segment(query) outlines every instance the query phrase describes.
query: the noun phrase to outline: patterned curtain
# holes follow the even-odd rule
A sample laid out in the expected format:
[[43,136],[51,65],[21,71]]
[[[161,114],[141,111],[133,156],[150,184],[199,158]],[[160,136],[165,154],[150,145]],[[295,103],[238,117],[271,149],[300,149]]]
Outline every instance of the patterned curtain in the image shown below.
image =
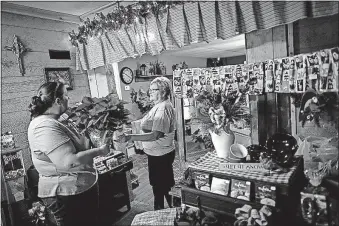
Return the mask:
[[172,7],[165,13],[157,15],[150,14],[141,21],[137,21],[131,26],[123,26],[117,31],[110,31],[100,37],[88,38],[87,44],[79,44],[77,48],[76,60],[77,70],[81,69],[87,70],[102,66],[109,63],[119,62],[127,58],[133,58],[138,57],[144,54],[156,55],[165,50],[173,50],[194,43],[205,42],[209,42],[215,39],[227,39],[242,33],[247,33],[255,30],[271,28],[283,24],[288,24],[307,17],[320,17],[338,14],[339,3],[335,1],[316,2],[296,1],[217,1],[215,2],[190,2]]

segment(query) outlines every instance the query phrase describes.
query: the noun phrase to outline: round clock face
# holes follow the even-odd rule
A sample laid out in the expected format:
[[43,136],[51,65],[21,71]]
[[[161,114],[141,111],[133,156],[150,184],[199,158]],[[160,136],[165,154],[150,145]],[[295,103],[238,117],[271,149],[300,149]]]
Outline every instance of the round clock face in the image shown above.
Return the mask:
[[129,67],[126,67],[122,68],[120,73],[120,77],[123,83],[127,84],[131,84],[133,80],[133,73],[132,69],[128,68]]

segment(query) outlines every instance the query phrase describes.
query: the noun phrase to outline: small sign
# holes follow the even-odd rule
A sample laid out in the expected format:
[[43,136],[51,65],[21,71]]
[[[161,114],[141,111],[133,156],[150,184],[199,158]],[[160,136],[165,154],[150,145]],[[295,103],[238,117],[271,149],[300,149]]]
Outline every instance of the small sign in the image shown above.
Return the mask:
[[242,171],[254,171],[267,172],[267,171],[263,166],[261,163],[220,163],[219,166],[219,170],[223,170],[225,171],[229,170]]

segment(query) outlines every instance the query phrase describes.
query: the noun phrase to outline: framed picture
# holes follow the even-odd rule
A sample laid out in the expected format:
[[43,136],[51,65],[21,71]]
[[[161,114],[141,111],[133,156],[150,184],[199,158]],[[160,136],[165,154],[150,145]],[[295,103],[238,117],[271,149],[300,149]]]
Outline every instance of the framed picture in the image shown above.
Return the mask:
[[53,82],[53,81],[57,82],[57,81],[62,83],[66,85],[67,90],[73,90],[73,77],[71,76],[69,68],[45,68],[45,78],[46,82]]

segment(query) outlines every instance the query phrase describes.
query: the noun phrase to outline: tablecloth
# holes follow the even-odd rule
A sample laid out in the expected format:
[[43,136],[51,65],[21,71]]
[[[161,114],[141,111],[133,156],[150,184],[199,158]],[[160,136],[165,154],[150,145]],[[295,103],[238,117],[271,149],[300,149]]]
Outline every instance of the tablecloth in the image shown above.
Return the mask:
[[132,225],[158,225],[156,226],[163,225],[174,225],[174,221],[176,214],[176,208],[167,208],[169,209],[164,209],[155,211],[151,211],[139,214],[136,215],[133,220],[131,224]]
[[297,168],[300,163],[300,159],[297,159],[295,164],[291,167],[287,173],[278,173],[273,171],[270,176],[266,176],[263,172],[255,171],[238,171],[230,170],[226,171],[222,170],[219,170],[219,163],[225,163],[229,162],[225,159],[217,157],[216,152],[208,152],[208,153],[189,164],[189,169],[195,171],[205,171],[211,173],[216,173],[223,174],[227,176],[235,176],[240,177],[246,179],[250,179],[259,181],[275,183],[280,184],[289,184],[295,174]]

